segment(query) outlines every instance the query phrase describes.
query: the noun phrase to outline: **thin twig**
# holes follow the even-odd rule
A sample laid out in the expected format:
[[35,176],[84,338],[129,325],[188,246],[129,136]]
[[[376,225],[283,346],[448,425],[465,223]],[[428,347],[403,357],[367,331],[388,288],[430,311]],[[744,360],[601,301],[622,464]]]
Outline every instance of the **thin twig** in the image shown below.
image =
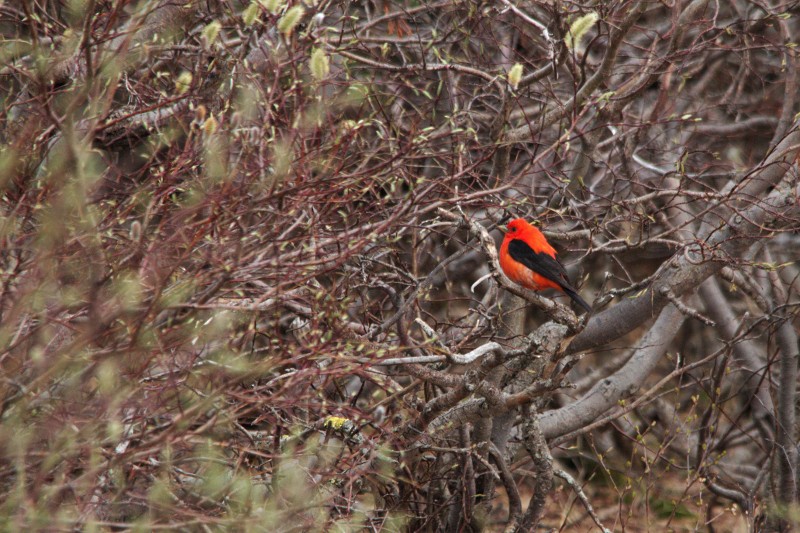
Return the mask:
[[[601,521],[579,483],[567,472],[559,469],[554,469],[553,471],[554,475],[564,480],[573,490],[584,506],[591,518],[603,533],[611,533],[611,531],[603,525]],[[520,471],[518,472],[529,473],[526,471]],[[534,473],[530,472],[529,475]]]

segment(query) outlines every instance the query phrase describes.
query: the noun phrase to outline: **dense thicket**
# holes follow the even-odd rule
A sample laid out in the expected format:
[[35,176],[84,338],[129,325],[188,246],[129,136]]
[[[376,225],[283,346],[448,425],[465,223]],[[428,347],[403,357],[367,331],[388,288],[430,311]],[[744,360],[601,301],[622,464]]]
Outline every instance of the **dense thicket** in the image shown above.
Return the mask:
[[[0,369],[0,513],[6,529],[151,529],[529,531],[537,526],[570,529],[789,529],[799,522],[797,456],[798,149],[797,9],[794,2],[681,0],[659,1],[289,0],[25,0],[0,4]],[[593,312],[577,318],[562,295],[530,293],[514,285],[496,269],[498,226],[511,215],[540,222]]]

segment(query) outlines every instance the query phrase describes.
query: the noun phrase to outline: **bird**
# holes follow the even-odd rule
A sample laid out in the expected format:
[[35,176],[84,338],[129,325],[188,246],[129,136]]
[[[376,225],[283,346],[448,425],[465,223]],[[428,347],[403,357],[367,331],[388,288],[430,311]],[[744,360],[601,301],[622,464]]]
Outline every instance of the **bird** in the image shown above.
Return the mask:
[[555,250],[549,243],[541,231],[522,218],[517,218],[508,223],[504,239],[500,248],[499,259],[500,265],[506,276],[519,285],[535,291],[540,291],[549,288],[553,288],[564,292],[587,312],[591,312],[591,307],[577,292],[571,284],[564,268],[557,258],[557,254]]

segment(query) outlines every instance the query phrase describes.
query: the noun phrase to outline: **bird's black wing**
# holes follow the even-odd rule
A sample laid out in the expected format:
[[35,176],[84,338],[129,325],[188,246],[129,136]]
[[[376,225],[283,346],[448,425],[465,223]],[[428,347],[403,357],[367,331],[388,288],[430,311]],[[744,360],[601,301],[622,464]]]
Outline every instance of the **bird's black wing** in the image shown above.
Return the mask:
[[512,259],[524,265],[534,272],[558,284],[566,294],[587,311],[591,312],[591,307],[577,292],[571,285],[566,272],[562,264],[555,258],[545,253],[540,252],[536,252],[526,243],[519,239],[514,239],[509,242],[508,248],[508,252]]
[[511,258],[525,266],[536,273],[554,282],[563,287],[569,285],[567,274],[564,268],[558,260],[543,252],[536,252],[526,243],[519,239],[512,239],[508,245],[508,251]]

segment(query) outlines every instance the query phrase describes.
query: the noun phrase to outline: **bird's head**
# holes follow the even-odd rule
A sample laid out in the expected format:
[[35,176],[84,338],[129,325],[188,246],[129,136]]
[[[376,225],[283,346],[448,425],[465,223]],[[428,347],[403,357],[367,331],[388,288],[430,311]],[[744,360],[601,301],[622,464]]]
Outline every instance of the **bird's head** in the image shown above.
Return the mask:
[[517,218],[508,223],[506,231],[506,239],[516,238],[536,231],[535,227],[522,218]]

